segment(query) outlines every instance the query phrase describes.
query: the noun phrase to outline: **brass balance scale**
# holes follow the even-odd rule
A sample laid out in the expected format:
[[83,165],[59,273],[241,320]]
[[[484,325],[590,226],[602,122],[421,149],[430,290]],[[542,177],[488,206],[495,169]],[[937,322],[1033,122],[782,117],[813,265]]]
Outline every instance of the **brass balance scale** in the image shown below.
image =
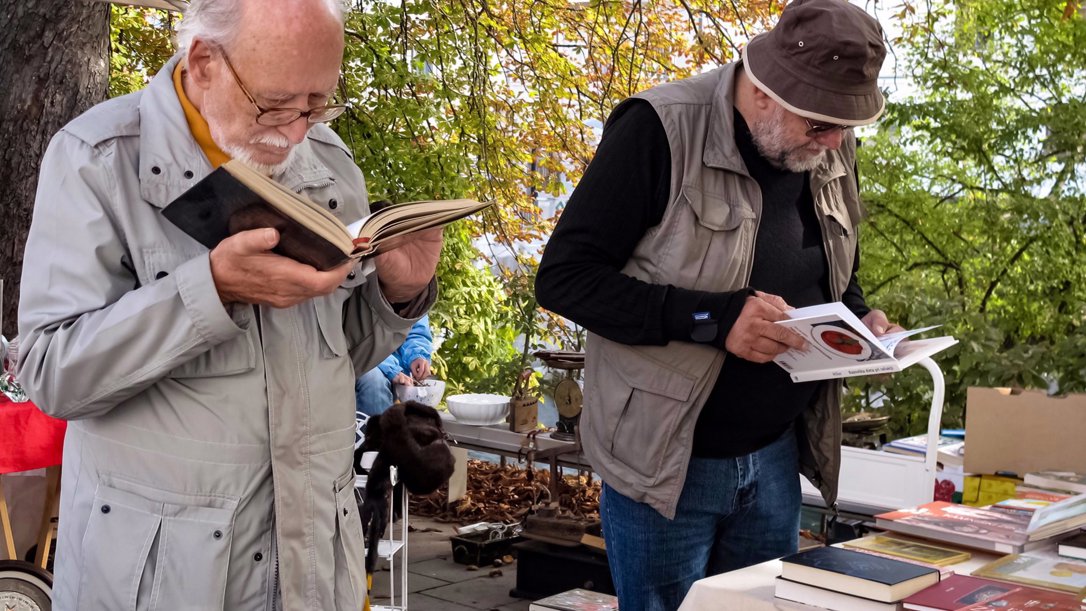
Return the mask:
[[536,351],[535,356],[544,362],[545,366],[566,371],[563,379],[556,385],[553,394],[559,416],[556,426],[556,430],[551,433],[552,438],[565,441],[572,441],[576,439],[576,430],[583,405],[583,392],[573,373],[584,368],[584,353],[577,351]]

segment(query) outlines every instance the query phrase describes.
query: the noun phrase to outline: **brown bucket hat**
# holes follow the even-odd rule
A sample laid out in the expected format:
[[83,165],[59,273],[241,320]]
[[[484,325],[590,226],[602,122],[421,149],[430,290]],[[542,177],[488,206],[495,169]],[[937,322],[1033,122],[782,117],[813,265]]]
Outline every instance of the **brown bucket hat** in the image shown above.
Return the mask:
[[853,126],[869,124],[878,119],[885,107],[885,101],[876,83],[885,55],[882,30],[877,21],[862,9],[843,0],[794,0],[783,11],[777,25],[771,30],[753,38],[743,50],[743,60],[752,83],[790,111],[816,121]]

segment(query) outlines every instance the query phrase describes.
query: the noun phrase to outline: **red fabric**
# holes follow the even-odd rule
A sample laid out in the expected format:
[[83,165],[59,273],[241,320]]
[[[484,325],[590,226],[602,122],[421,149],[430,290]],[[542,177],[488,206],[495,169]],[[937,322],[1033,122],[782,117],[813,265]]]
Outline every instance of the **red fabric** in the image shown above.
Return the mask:
[[43,414],[32,402],[14,403],[0,392],[0,474],[37,469],[60,464],[66,423]]

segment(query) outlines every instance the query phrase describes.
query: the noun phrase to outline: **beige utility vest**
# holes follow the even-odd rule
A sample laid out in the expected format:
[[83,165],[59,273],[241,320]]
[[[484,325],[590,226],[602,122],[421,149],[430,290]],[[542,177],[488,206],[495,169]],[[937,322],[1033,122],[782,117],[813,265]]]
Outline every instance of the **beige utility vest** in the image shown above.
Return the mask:
[[[646,232],[621,272],[646,282],[709,292],[735,291],[748,285],[762,205],[760,187],[749,175],[735,143],[733,119],[734,79],[738,62],[695,77],[658,86],[633,97],[648,101],[659,115],[669,140],[672,165],[669,203],[661,222]],[[673,519],[692,451],[695,423],[725,361],[724,348],[678,340],[664,346],[624,345],[590,333],[586,353],[585,405],[581,419],[583,448],[593,467],[610,486],[631,499],[646,503]],[[854,174],[855,140],[848,135],[840,150],[828,152],[825,162],[810,174],[810,183],[829,267],[832,297],[839,300],[850,281],[856,248],[856,226],[862,215]],[[840,459],[840,383],[829,382],[798,426],[802,473],[820,488],[828,506],[835,502]]]

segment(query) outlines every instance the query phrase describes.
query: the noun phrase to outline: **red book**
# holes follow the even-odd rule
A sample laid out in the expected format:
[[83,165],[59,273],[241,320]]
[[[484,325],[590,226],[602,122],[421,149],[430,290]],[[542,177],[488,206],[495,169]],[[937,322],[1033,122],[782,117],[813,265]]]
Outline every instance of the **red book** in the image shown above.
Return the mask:
[[953,611],[969,605],[990,600],[1016,590],[1018,586],[997,581],[964,575],[953,574],[945,578],[940,582],[904,599],[904,608],[914,611]]
[[982,602],[962,608],[962,611],[1081,611],[1081,602],[1078,596],[1033,588],[1021,587],[999,597],[988,601]]

